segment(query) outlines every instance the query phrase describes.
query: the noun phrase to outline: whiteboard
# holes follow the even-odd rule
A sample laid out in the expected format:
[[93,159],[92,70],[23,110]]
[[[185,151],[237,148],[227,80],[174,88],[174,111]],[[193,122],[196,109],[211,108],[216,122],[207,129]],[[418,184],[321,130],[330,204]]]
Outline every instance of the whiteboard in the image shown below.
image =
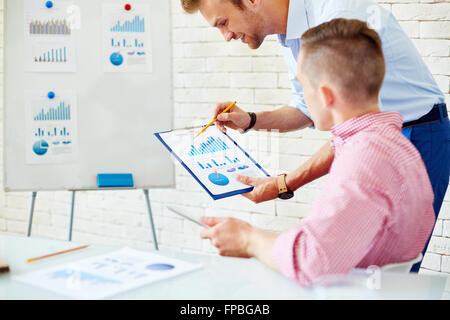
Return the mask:
[[[136,188],[170,187],[174,185],[174,165],[169,155],[152,133],[172,128],[173,110],[170,1],[152,0],[134,0],[126,2],[122,0],[64,0],[79,6],[81,21],[80,29],[72,32],[76,58],[76,72],[56,73],[28,72],[25,67],[25,27],[24,0],[5,0],[4,16],[5,25],[4,44],[4,186],[7,191],[97,190],[97,173],[132,173]],[[78,158],[72,162],[52,164],[30,164],[26,160],[26,148],[31,148],[25,141],[25,93],[28,89],[45,93],[52,91],[57,94],[66,90],[76,90],[77,104]],[[117,4],[122,6],[126,3],[134,5],[149,4],[151,9],[150,18],[152,69],[150,73],[118,73],[104,72],[102,48],[102,4]]]

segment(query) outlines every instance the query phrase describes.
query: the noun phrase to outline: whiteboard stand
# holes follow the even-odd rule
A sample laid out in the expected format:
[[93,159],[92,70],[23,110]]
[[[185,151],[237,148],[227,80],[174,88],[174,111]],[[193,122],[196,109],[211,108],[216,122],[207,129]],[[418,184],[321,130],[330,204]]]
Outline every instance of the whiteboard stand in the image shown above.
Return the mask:
[[[153,217],[151,207],[148,189],[143,189],[146,202],[148,215],[149,215],[150,226],[152,234],[154,246],[155,250],[159,251],[157,240]],[[32,195],[30,207],[28,221],[27,233],[27,237],[31,236],[32,223],[35,203],[37,195],[37,192],[32,192]],[[68,241],[72,241],[73,220],[74,218],[75,196],[76,191],[72,191],[71,208],[70,214],[69,225]]]
[[74,214],[75,196],[75,191],[72,191],[71,208],[69,224],[69,228],[68,241],[72,241],[72,236],[73,222]]
[[30,237],[31,234],[32,222],[34,210],[35,202],[37,194],[37,192],[32,192],[31,204],[30,207],[28,221],[27,233],[27,237]]
[[155,249],[155,250],[159,250],[158,247],[158,246],[154,224],[151,207],[150,202],[149,193],[148,189],[143,189],[147,206],[147,211],[149,216],[150,224],[152,231],[153,241]]

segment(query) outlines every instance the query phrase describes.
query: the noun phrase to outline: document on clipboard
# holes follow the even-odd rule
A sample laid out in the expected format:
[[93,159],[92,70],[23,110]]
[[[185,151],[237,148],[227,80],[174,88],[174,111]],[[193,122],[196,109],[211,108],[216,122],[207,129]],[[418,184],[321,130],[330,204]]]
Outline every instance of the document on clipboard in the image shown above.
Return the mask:
[[254,177],[265,177],[270,176],[262,167],[227,134],[220,131],[215,126],[211,126],[203,133],[198,137],[194,139],[195,135],[198,131],[198,128],[184,129],[155,133],[155,135],[168,150],[206,191],[214,200],[216,200],[240,194],[251,192],[253,187],[240,183],[236,178],[239,175]]

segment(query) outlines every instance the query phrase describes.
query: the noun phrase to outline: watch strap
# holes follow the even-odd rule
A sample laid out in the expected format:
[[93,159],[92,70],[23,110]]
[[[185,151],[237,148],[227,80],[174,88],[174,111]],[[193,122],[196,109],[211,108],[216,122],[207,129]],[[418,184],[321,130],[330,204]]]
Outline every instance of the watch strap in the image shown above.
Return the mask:
[[248,112],[249,115],[251,119],[250,123],[247,129],[244,130],[243,133],[246,133],[254,127],[256,123],[257,117],[256,118],[256,113],[252,112]]
[[285,193],[289,191],[287,187],[285,177],[286,179],[286,174],[282,174],[277,177],[277,181],[279,194],[281,194]]

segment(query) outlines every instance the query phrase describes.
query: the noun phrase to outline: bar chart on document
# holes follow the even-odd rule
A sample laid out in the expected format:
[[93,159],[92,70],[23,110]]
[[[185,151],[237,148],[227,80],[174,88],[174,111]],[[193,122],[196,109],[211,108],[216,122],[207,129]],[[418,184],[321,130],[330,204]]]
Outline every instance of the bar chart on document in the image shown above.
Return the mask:
[[61,163],[75,159],[77,152],[77,128],[76,97],[74,92],[70,91],[66,91],[60,93],[51,99],[39,92],[27,92],[26,97],[27,101],[26,106],[26,119],[27,123],[26,136],[26,145],[27,163],[32,164],[40,164]]
[[268,174],[227,135],[219,131],[216,127],[212,126],[198,137],[193,139],[195,132],[179,132],[175,131],[168,133],[162,133],[160,136],[174,153],[185,165],[203,186],[210,192],[213,197],[233,193],[237,194],[239,190],[248,192],[249,186],[239,183],[236,178],[239,175],[254,177],[266,177]]

